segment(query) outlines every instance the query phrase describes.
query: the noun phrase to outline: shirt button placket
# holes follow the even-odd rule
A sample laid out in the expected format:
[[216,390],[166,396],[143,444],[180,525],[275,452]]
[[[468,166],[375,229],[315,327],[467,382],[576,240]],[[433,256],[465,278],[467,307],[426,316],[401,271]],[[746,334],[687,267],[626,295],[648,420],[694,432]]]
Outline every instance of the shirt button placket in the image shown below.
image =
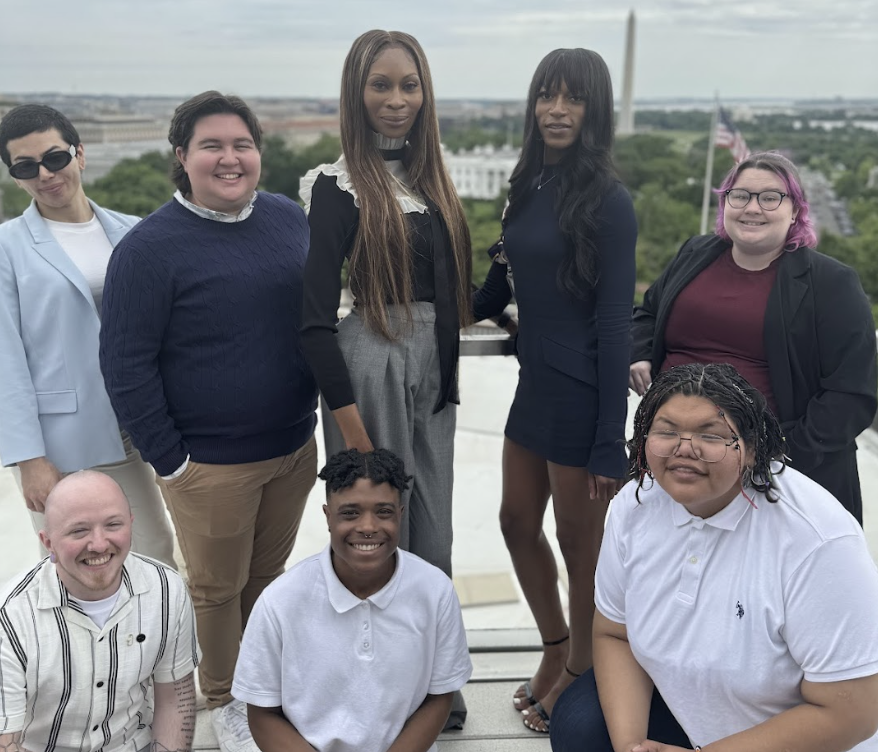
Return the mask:
[[708,533],[704,528],[703,524],[699,525],[693,522],[689,528],[687,553],[680,577],[680,587],[678,594],[685,602],[693,603],[696,597],[701,577],[703,573],[703,553]]
[[362,625],[362,635],[359,647],[359,651],[364,655],[371,656],[372,652],[371,625],[371,610],[368,602],[364,602],[364,619]]

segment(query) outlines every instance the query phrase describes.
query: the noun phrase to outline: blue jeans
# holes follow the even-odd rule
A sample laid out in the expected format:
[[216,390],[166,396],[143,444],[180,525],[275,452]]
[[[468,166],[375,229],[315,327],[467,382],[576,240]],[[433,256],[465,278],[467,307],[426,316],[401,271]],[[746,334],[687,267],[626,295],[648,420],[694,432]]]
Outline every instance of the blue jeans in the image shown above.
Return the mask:
[[[561,695],[554,706],[551,717],[550,734],[552,752],[614,752],[599,702],[593,669],[576,679]],[[667,744],[687,748],[692,746],[688,738],[667,707],[658,692],[654,691],[650,710],[648,738]]]

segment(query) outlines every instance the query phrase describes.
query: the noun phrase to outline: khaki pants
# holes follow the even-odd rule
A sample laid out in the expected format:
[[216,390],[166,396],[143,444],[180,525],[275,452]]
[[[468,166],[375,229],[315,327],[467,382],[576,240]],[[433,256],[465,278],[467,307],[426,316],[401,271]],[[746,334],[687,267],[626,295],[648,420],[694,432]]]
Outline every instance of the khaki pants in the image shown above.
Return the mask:
[[195,609],[197,633],[203,656],[199,669],[200,685],[209,709],[231,702],[231,685],[244,627],[255,602],[265,587],[282,573],[292,550],[307,498],[316,481],[317,463],[316,443],[313,437],[293,454],[265,461],[233,465],[214,465],[191,462],[182,475],[170,481],[157,479],[175,526],[182,554],[187,568],[189,589]]

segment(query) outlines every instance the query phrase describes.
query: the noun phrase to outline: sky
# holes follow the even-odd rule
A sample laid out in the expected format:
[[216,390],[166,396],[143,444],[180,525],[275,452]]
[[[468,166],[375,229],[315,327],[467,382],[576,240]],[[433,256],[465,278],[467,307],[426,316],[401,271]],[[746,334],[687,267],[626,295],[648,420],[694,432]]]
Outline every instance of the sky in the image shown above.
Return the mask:
[[531,74],[542,56],[557,47],[586,47],[601,53],[610,68],[617,97],[621,94],[626,18],[631,8],[637,13],[634,98],[710,98],[716,93],[727,98],[878,98],[878,0],[604,0],[600,2],[555,0],[144,0],[9,0],[0,18],[0,93],[53,91],[68,94],[146,94],[187,96],[209,88],[246,96],[338,97],[342,61],[355,36],[371,28],[397,29],[416,35],[427,53],[438,98],[524,99]]

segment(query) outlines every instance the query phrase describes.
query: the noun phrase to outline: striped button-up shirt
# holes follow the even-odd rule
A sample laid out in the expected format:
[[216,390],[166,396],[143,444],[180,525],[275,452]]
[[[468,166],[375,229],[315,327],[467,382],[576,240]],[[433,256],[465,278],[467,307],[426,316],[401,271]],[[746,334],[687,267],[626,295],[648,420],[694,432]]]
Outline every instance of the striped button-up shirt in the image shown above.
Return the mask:
[[0,589],[0,734],[22,732],[21,744],[25,749],[52,752],[86,751],[135,752],[150,743],[153,712],[152,682],[171,683],[187,676],[198,664],[193,608],[180,575],[157,561],[132,553],[125,560],[118,602],[106,624],[101,629],[72,601],[48,559]]

